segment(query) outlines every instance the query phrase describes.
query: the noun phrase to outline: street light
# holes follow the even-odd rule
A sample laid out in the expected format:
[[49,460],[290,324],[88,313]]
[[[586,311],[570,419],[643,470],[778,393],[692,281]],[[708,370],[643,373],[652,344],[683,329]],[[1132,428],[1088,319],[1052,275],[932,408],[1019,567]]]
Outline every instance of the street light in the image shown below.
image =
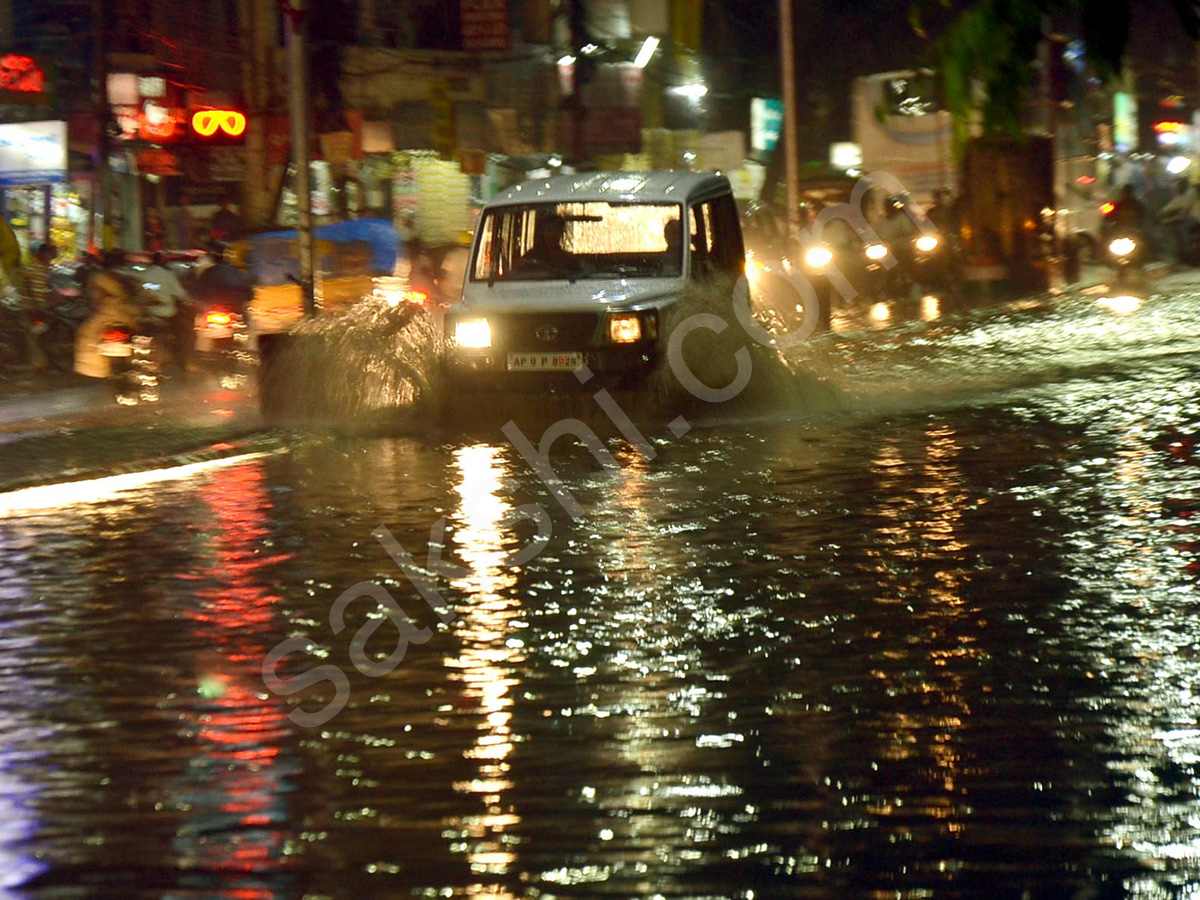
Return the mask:
[[660,43],[659,38],[651,36],[646,38],[637,55],[634,60],[634,66],[638,68],[645,68],[656,51]]

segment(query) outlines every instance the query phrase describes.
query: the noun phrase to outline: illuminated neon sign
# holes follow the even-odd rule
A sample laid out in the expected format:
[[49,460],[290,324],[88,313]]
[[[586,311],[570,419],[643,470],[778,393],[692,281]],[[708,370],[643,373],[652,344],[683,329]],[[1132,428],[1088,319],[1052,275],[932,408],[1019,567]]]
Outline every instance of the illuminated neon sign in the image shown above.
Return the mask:
[[0,90],[30,93],[42,93],[45,89],[45,75],[31,57],[15,54],[8,54],[0,57]]
[[238,137],[244,133],[246,126],[245,115],[238,111],[210,109],[198,111],[192,114],[191,123],[192,129],[201,136],[206,137],[214,136],[218,130],[231,137]]

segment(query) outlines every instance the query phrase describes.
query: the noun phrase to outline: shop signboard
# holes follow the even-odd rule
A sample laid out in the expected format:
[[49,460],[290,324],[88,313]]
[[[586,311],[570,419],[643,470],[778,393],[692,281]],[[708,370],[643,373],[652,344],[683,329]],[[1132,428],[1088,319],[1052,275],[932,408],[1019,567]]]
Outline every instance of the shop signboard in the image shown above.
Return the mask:
[[462,49],[469,51],[507,50],[511,42],[509,23],[509,7],[508,0],[460,0],[462,39]]
[[62,120],[0,124],[0,185],[39,184],[65,182],[67,175],[67,123]]
[[35,59],[25,55],[9,53],[0,56],[0,101],[7,103],[49,103],[52,99],[44,72]]
[[180,174],[179,161],[178,156],[171,151],[163,148],[146,147],[137,149],[136,163],[139,173],[161,176],[174,176]]
[[767,153],[773,151],[780,138],[784,113],[783,102],[777,99],[756,97],[751,100],[751,149],[756,152]]

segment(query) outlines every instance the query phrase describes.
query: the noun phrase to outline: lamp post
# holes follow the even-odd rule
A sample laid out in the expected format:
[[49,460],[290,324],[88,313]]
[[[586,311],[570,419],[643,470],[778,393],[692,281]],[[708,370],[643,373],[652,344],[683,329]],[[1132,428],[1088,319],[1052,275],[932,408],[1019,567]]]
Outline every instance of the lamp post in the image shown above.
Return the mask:
[[309,98],[305,0],[291,0],[284,8],[288,19],[288,34],[287,53],[289,77],[288,87],[292,158],[296,171],[296,187],[298,210],[299,283],[305,315],[313,315],[316,311],[313,283],[314,258],[309,141]]
[[785,164],[787,199],[787,223],[789,239],[794,239],[800,232],[797,131],[795,95],[794,47],[792,0],[780,0],[780,45],[782,92],[784,111],[783,149],[785,153]]

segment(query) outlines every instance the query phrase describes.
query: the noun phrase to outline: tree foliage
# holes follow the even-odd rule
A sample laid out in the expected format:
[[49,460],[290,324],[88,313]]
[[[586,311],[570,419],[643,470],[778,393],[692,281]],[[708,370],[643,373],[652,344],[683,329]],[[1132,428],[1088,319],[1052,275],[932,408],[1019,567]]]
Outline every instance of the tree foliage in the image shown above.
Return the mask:
[[[1013,134],[1021,132],[1021,108],[1035,77],[1035,65],[1046,22],[1071,17],[1077,22],[1085,44],[1089,65],[1098,76],[1109,81],[1120,75],[1132,19],[1132,0],[957,0],[915,0],[910,9],[910,24],[921,35],[927,15],[935,8],[957,11],[947,28],[934,39],[935,64],[941,74],[942,101],[954,118],[957,142],[965,142],[972,117],[978,109],[984,134]],[[1200,0],[1171,0],[1182,25],[1194,39],[1200,37]]]

